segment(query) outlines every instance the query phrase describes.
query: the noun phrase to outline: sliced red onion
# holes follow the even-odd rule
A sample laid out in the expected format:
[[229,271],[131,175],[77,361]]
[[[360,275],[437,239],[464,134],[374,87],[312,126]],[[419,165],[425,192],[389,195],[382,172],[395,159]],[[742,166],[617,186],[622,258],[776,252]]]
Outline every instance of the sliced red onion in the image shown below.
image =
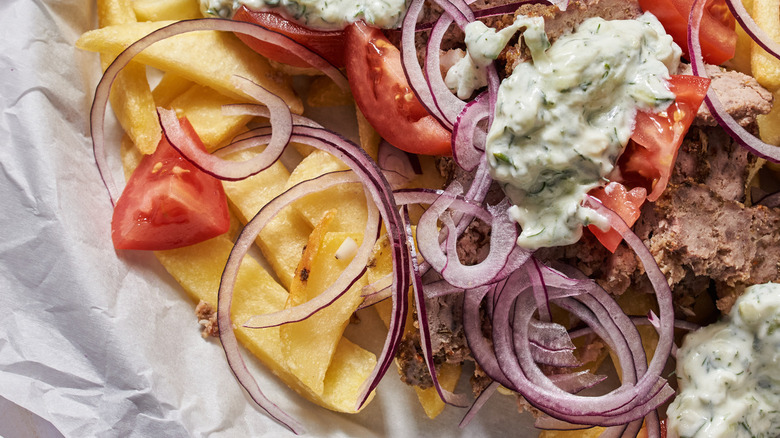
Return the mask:
[[533,319],[530,321],[528,333],[529,341],[533,344],[541,346],[547,349],[556,351],[561,350],[572,350],[576,348],[571,339],[569,332],[561,325],[557,323]]
[[449,15],[443,14],[437,20],[429,36],[426,47],[425,70],[427,81],[434,103],[446,121],[448,129],[452,129],[458,115],[463,109],[466,103],[451,92],[442,75],[441,68],[440,52],[443,38],[448,32],[453,20]]
[[542,273],[536,260],[532,257],[526,264],[526,269],[531,283],[537,306],[539,318],[542,322],[550,323],[552,320],[552,316],[549,305],[549,298],[547,292],[547,288]]
[[[456,247],[458,234],[451,217],[446,212],[453,203],[453,198],[458,195],[459,186],[452,185],[448,190],[449,196],[443,195],[433,202],[421,217],[417,227],[417,240],[420,252],[426,261],[448,282],[454,286],[466,289],[473,288],[483,284],[498,281],[497,276],[508,263],[510,255],[516,246],[517,228],[507,213],[508,201],[504,200],[496,206],[487,206],[491,217],[487,223],[491,225],[490,251],[486,259],[475,265],[467,266],[462,264],[458,258]],[[442,221],[447,225],[448,235],[446,242],[446,251],[441,249],[439,238],[438,221]]]
[[458,115],[453,128],[452,142],[453,158],[458,165],[465,170],[472,171],[484,160],[484,154],[486,139],[486,131],[478,126],[480,122],[489,118],[489,102],[486,94],[482,93],[472,101],[468,103]]
[[407,184],[415,177],[416,173],[410,158],[410,154],[395,147],[386,141],[382,141],[379,145],[377,158],[377,162],[379,166],[383,171],[391,186],[395,190],[401,188]]
[[113,204],[120,194],[108,167],[105,146],[105,116],[111,87],[119,72],[139,53],[154,43],[180,34],[197,31],[224,31],[245,34],[280,46],[310,63],[313,67],[322,71],[332,79],[343,89],[349,89],[346,78],[340,70],[318,55],[299,43],[284,35],[250,23],[212,18],[207,19],[187,20],[174,23],[154,31],[129,46],[117,56],[111,65],[107,68],[97,86],[90,113],[90,132],[93,143],[93,151],[99,173]]
[[[736,141],[754,154],[760,157],[776,163],[780,161],[780,148],[766,143],[747,131],[726,111],[714,90],[710,87],[704,99],[713,116],[724,130]],[[705,67],[699,36],[702,17],[707,0],[694,0],[688,23],[688,44],[693,74],[701,77],[708,78]]]

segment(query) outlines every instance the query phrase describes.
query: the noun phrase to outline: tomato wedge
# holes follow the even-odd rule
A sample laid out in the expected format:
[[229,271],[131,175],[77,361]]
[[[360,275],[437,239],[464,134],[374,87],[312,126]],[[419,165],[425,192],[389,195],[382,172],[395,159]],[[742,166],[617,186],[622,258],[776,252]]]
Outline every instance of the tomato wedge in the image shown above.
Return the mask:
[[346,68],[352,94],[358,107],[369,122],[382,137],[397,148],[413,153],[429,155],[451,155],[451,132],[442,126],[423,106],[410,88],[403,70],[400,51],[390,43],[381,30],[369,26],[362,22],[356,22],[346,28],[346,48],[349,55],[346,60]]
[[[159,250],[172,249],[195,244],[227,232],[230,225],[226,196],[220,181],[198,169],[171,146],[164,135],[155,152],[144,157],[130,178],[115,207],[112,219],[112,239],[116,249]],[[184,131],[205,150],[203,145],[188,120],[184,117],[181,121]]]
[[[608,208],[612,210],[616,213],[631,227],[640,216],[640,209],[646,198],[646,190],[640,186],[629,190],[622,184],[614,181],[609,183],[604,187],[600,187],[592,190],[589,194],[597,198]],[[589,225],[588,228],[605,248],[614,253],[618,246],[622,240],[622,236],[615,230],[602,231],[594,225]]]
[[[685,75],[673,75],[669,82],[670,90],[676,95],[676,99],[663,113],[653,113],[639,112],[636,117],[636,124],[630,141],[625,150],[618,160],[613,181],[604,189],[594,189],[590,194],[601,200],[607,207],[618,213],[629,226],[633,225],[640,215],[639,211],[645,199],[652,202],[658,199],[665,189],[671,176],[679,148],[702,103],[710,84],[709,79]],[[589,229],[607,249],[613,253],[622,239],[618,233],[613,230],[603,232],[596,227],[591,225]]]
[[666,187],[672,172],[679,148],[702,103],[710,84],[709,79],[686,75],[673,75],[669,83],[670,89],[677,97],[666,111],[657,114],[642,112],[637,113],[635,129],[632,135],[632,140],[618,161],[618,165],[624,182],[633,182],[632,186],[644,186],[648,191],[648,200],[652,202],[659,198]]
[[[735,20],[728,9],[724,0],[709,0],[702,19],[700,41],[705,62],[712,64],[719,65],[732,58],[735,54],[737,37],[735,29]],[[681,48],[686,58],[689,58],[688,51],[687,36],[688,20],[692,6],[694,0],[638,0],[641,8],[654,14],[663,25],[667,32]]]
[[[256,11],[241,6],[236,12],[233,18],[235,20],[253,23],[285,35],[299,43],[303,44],[339,68],[344,67],[345,63],[345,31],[322,31],[307,28],[291,21],[275,13]],[[272,44],[241,34],[236,35],[252,49],[269,59],[295,67],[311,67],[308,63],[282,47]]]

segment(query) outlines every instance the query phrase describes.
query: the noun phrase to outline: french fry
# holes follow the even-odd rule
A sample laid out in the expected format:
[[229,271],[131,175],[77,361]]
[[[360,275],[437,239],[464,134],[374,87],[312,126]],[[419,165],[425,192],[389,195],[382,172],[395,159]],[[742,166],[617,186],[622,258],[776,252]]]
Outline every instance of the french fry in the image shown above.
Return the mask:
[[[424,389],[414,387],[416,394],[426,414],[430,419],[434,419],[444,410],[445,404],[439,395],[435,387]],[[438,372],[437,377],[442,388],[451,392],[454,390],[460,378],[462,367],[459,365],[443,363]]]
[[[764,87],[774,92],[780,89],[780,61],[765,51],[754,42],[751,51],[751,66],[753,75],[758,82]],[[780,41],[780,0],[752,0],[753,4],[752,12],[752,16],[757,25],[770,37],[776,41]]]
[[[287,358],[287,366],[306,384],[316,393],[324,391],[324,379],[337,345],[352,316],[362,301],[361,290],[366,281],[363,276],[343,295],[331,305],[302,321],[282,326],[280,332],[283,353]],[[346,239],[352,239],[359,245],[363,237],[358,233],[338,233],[328,232],[329,226],[335,213],[331,211],[312,232],[290,289],[287,308],[302,304],[317,296],[332,284],[352,259],[337,259],[336,254]]]
[[[289,78],[275,71],[264,58],[252,51],[233,35],[225,32],[192,32],[172,37],[154,44],[133,59],[138,62],[166,72],[171,72],[202,85],[210,87],[227,96],[242,99],[249,98],[236,91],[232,81],[232,75],[240,75],[253,81],[284,100],[294,113],[300,114],[303,109],[302,101],[293,90]],[[115,56],[131,44],[155,30],[173,23],[172,21],[121,24],[91,31],[83,34],[76,43],[77,48]]]
[[[292,283],[295,272],[312,228],[291,205],[284,209],[260,232],[256,241],[266,260],[274,271],[282,284],[289,289]],[[289,173],[279,161],[266,170],[243,180],[223,183],[229,201],[242,221],[246,223],[268,202],[285,190],[285,184],[289,177]],[[238,154],[230,155],[231,159],[244,160],[250,156],[251,150]]]
[[[178,89],[190,84],[181,95],[171,101],[169,105],[182,115],[186,115],[208,149],[211,150],[227,141],[245,128],[245,124],[249,121],[249,117],[226,116],[222,113],[221,105],[235,102],[235,99],[224,96],[209,88],[194,84],[176,75],[167,73],[154,92],[164,98],[172,93],[161,88],[168,86]],[[289,288],[296,268],[312,227],[308,225],[292,207],[287,207],[258,234],[257,242],[265,258],[285,288]],[[222,183],[234,212],[244,224],[248,222],[264,205],[284,191],[285,184],[289,177],[289,173],[280,162],[276,162],[266,170],[243,180]],[[251,158],[253,151],[243,151],[227,158],[241,161]]]
[[775,145],[780,146],[780,92],[776,92],[774,95],[774,102],[772,110],[767,115],[758,115],[757,120],[760,136],[764,142]]
[[171,102],[186,91],[195,84],[191,81],[175,74],[176,73],[165,73],[155,88],[153,89],[152,93],[156,106],[169,107]]
[[[146,75],[146,66],[133,62],[118,75],[114,83],[110,97],[111,105],[120,124],[142,153],[148,154],[154,151],[161,137],[161,131],[155,109],[155,105]],[[134,23],[136,19],[130,0],[102,0],[97,3],[99,25],[102,27]],[[104,70],[113,60],[114,56],[101,54],[101,63]]]
[[[334,219],[333,231],[345,231],[364,230],[367,218],[366,198],[361,184],[345,184],[305,196],[294,204],[296,208],[312,227],[319,223],[328,211],[335,209],[339,212]],[[290,187],[302,181],[330,172],[347,169],[345,164],[326,152],[317,150],[308,155],[293,171],[286,186]]]
[[311,82],[307,94],[307,104],[313,107],[342,106],[354,105],[351,93],[340,88],[327,76],[317,76]]
[[[235,330],[238,340],[288,386],[314,403],[335,411],[354,413],[357,399],[363,382],[371,373],[377,361],[373,354],[344,339],[339,342],[332,364],[323,383],[324,388],[321,394],[313,393],[286,365],[286,358],[283,354],[278,327],[263,329],[249,329],[239,326]],[[204,301],[215,306],[221,274],[232,246],[231,240],[224,235],[193,246],[173,250],[156,252],[158,259],[191,297],[194,302]],[[288,294],[256,261],[250,258],[242,262],[233,298],[232,318],[238,324],[255,315],[284,309]]]
[[250,122],[253,117],[248,115],[238,116],[227,116],[222,113],[221,106],[234,103],[241,103],[242,100],[222,95],[207,87],[195,84],[170,103],[170,108],[176,110],[179,116],[186,115],[208,150],[212,151],[240,133],[246,130],[246,124]]
[[[752,39],[737,22],[735,28],[737,35],[737,40],[734,57],[727,64],[732,68],[745,74],[751,75],[752,66],[751,68],[752,48],[754,43]],[[752,11],[753,7],[753,0],[742,0],[743,5],[747,11]]]
[[138,21],[186,20],[187,19],[202,18],[198,0],[134,0],[132,6]]

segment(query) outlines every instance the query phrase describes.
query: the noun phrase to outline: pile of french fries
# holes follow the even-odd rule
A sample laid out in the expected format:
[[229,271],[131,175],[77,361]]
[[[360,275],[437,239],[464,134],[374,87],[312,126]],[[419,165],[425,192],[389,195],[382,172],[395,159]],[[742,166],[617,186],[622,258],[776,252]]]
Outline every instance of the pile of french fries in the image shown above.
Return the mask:
[[[233,298],[232,316],[239,341],[291,388],[318,405],[335,411],[354,413],[361,386],[376,364],[375,355],[343,337],[344,330],[362,301],[362,288],[385,278],[392,269],[389,253],[379,241],[367,273],[335,304],[302,322],[258,330],[239,326],[252,316],[272,312],[305,302],[326,289],[350,261],[334,257],[339,248],[348,238],[360,244],[367,214],[366,199],[360,186],[343,186],[309,196],[283,210],[259,235],[256,242],[272,274],[253,258],[244,259]],[[221,105],[253,102],[234,88],[230,78],[237,74],[248,78],[283,98],[295,114],[303,112],[304,104],[291,85],[291,79],[228,33],[200,32],[177,36],[150,46],[119,74],[111,93],[111,105],[125,133],[121,150],[125,171],[128,178],[143,155],[153,153],[162,135],[155,109],[159,106],[175,109],[180,116],[187,116],[209,151],[216,149],[247,129],[255,120],[249,116],[225,116]],[[159,260],[195,302],[216,304],[219,281],[238,227],[252,218],[265,204],[295,183],[346,167],[327,153],[293,144],[303,158],[293,170],[279,162],[262,172],[242,181],[224,183],[233,216],[231,232],[195,246],[155,253]],[[177,20],[201,18],[198,0],[98,0],[99,29],[87,32],[76,42],[79,48],[100,53],[103,69],[126,47],[152,31]],[[737,54],[730,66],[753,76],[780,99],[780,62],[757,46],[738,26]],[[324,76],[311,78],[307,101],[310,106],[354,105],[350,97]],[[780,40],[779,0],[742,0],[764,31]],[[780,104],[771,113],[758,120],[763,140],[780,145]],[[380,139],[356,109],[361,145],[375,159]],[[427,416],[434,418],[445,407],[433,388],[426,390],[415,389]],[[632,294],[621,301],[629,314],[644,315],[653,305]],[[460,366],[445,365],[438,376],[445,389],[453,390],[460,376]],[[441,185],[437,172],[427,171],[413,185],[432,187]],[[652,355],[657,338],[653,329],[641,330],[646,351]],[[164,72],[161,81],[152,89],[147,79],[147,66]],[[572,432],[544,431],[541,436],[552,438],[570,437]],[[388,302],[375,306],[386,321],[389,317]],[[244,161],[254,152],[245,150],[230,158]],[[431,170],[433,159],[424,159],[423,166]],[[417,330],[409,317],[406,330]],[[597,436],[602,430],[594,428],[587,432]]]
[[[259,235],[256,242],[266,263],[248,257],[243,261],[234,293],[232,313],[237,339],[254,355],[291,388],[318,405],[336,411],[354,414],[360,389],[376,365],[376,355],[343,337],[344,330],[363,300],[362,290],[371,278],[382,278],[392,269],[389,255],[378,250],[371,270],[334,304],[304,321],[267,329],[249,329],[239,326],[252,316],[272,312],[305,302],[328,288],[350,261],[334,257],[346,239],[361,243],[367,215],[366,199],[361,186],[352,185],[332,188],[309,196],[283,210]],[[196,32],[177,36],[155,44],[136,57],[114,82],[110,104],[125,133],[120,150],[127,178],[144,155],[154,151],[162,135],[155,107],[174,108],[179,116],[187,117],[209,151],[213,151],[248,129],[247,125],[255,122],[251,116],[227,116],[222,113],[223,104],[256,103],[232,87],[232,75],[243,75],[283,98],[295,114],[303,112],[304,104],[291,85],[291,78],[271,66],[268,61],[248,48],[230,33]],[[293,170],[279,162],[262,172],[242,181],[223,183],[232,211],[232,232],[190,247],[156,252],[157,258],[196,303],[203,302],[216,306],[220,278],[240,224],[249,221],[265,204],[295,183],[347,167],[329,154],[294,144],[302,159]],[[198,0],[98,0],[99,29],[84,33],[77,42],[78,48],[100,53],[103,69],[126,47],[151,32],[177,20],[201,18]],[[307,100],[311,106],[355,105],[349,95],[324,76],[311,78]],[[357,111],[361,144],[376,159],[380,138]],[[418,391],[425,412],[433,418],[445,407],[434,390]],[[441,186],[437,172],[427,172],[416,185]],[[161,81],[152,89],[147,78],[147,66],[163,72]],[[452,391],[460,372],[448,366],[443,380]],[[244,160],[257,151],[242,151],[229,159]],[[423,165],[431,170],[434,160],[425,158]]]

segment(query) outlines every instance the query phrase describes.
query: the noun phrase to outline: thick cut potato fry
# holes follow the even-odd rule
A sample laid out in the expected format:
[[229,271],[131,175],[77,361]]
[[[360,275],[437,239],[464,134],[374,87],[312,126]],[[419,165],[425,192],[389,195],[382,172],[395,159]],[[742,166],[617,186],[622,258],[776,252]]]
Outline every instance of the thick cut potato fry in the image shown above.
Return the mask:
[[[283,353],[287,358],[287,366],[306,384],[316,393],[324,392],[324,379],[339,341],[352,316],[362,301],[361,291],[366,282],[363,276],[348,291],[329,306],[303,321],[282,326],[280,330]],[[331,285],[352,259],[336,259],[336,254],[345,239],[352,239],[359,244],[363,237],[357,233],[332,233],[327,230],[334,214],[328,214],[311,234],[291,287],[287,307],[302,304],[317,296]]]
[[[431,419],[435,418],[445,409],[445,404],[434,387],[423,389],[415,387],[415,391],[420,402],[427,416]],[[458,365],[444,363],[439,370],[437,375],[440,385],[446,390],[453,392],[460,378],[462,366]]]
[[351,92],[340,89],[328,76],[318,76],[312,80],[307,92],[307,102],[309,106],[316,107],[339,106],[354,105]]
[[195,84],[170,103],[170,108],[176,110],[179,116],[186,115],[206,147],[211,152],[240,133],[246,130],[246,124],[250,122],[253,117],[248,115],[238,116],[227,116],[222,113],[222,105],[242,102],[240,100],[222,95],[207,87]]
[[[752,48],[754,43],[752,39],[737,22],[736,25],[737,40],[734,58],[727,62],[728,66],[747,75],[751,75],[751,69]],[[753,0],[742,0],[743,5],[747,11],[752,11],[753,7]]]
[[198,0],[134,0],[132,6],[138,21],[182,20],[187,19],[202,18]]
[[[780,89],[780,61],[765,51],[754,42],[751,51],[751,61],[752,73],[756,80],[764,87],[774,92]],[[780,41],[780,0],[752,0],[753,4],[752,15],[757,25],[761,27],[766,33],[769,36],[776,41]]]
[[375,161],[378,155],[378,148],[381,141],[381,137],[371,125],[362,113],[359,108],[356,108],[357,119],[359,135],[361,146]]
[[[281,211],[259,234],[256,241],[266,260],[274,271],[282,284],[289,289],[292,283],[294,274],[312,229],[312,228],[291,205]],[[223,183],[228,199],[242,222],[246,223],[259,212],[262,207],[285,190],[285,184],[289,177],[289,172],[279,161],[266,170],[243,180]],[[230,159],[245,160],[251,156],[251,150],[229,156]]]
[[[320,395],[312,392],[285,364],[278,327],[263,329],[249,329],[238,326],[235,331],[238,340],[244,345],[290,387],[314,403],[332,410],[351,413],[355,412],[356,403],[363,381],[368,378],[376,362],[374,355],[344,339],[339,343],[332,365],[324,382],[325,388]],[[225,235],[193,246],[174,250],[156,252],[157,257],[166,269],[182,286],[195,302],[204,301],[216,305],[218,286],[222,271],[233,244]],[[234,322],[238,324],[254,315],[281,310],[289,294],[255,261],[246,258],[242,265],[234,292],[232,314]]]
[[[328,211],[334,209],[339,212],[334,219],[332,231],[347,231],[364,230],[368,215],[366,200],[362,185],[358,184],[345,184],[311,194],[301,199],[294,204],[296,208],[312,227],[319,223]],[[319,150],[311,153],[294,169],[287,184],[290,187],[302,181],[330,172],[348,169],[345,164],[328,153]]]
[[757,120],[760,136],[764,142],[775,145],[780,146],[780,92],[775,92],[773,108],[767,115],[758,115]]
[[[154,152],[161,137],[161,130],[155,108],[155,103],[147,79],[145,66],[137,63],[132,63],[116,77],[110,96],[111,105],[118,120],[123,129],[132,139],[142,153],[148,154]],[[97,3],[99,25],[102,27],[134,23],[136,19],[130,0],[104,0]],[[101,63],[104,70],[113,60],[113,56],[101,54]]]
[[153,89],[152,93],[156,106],[169,107],[171,102],[180,95],[184,93],[194,85],[193,82],[174,73],[165,73],[155,88]]
[[[244,99],[249,98],[236,90],[232,82],[232,75],[240,75],[253,81],[280,97],[286,102],[293,112],[300,114],[303,109],[302,101],[292,90],[290,78],[274,70],[265,59],[251,50],[233,35],[225,32],[193,32],[176,36],[154,44],[133,59],[140,63],[151,66],[166,72],[171,72],[200,84],[214,89],[227,96]],[[155,30],[173,23],[172,21],[129,23],[86,32],[75,42],[78,48],[115,56],[134,42]]]

